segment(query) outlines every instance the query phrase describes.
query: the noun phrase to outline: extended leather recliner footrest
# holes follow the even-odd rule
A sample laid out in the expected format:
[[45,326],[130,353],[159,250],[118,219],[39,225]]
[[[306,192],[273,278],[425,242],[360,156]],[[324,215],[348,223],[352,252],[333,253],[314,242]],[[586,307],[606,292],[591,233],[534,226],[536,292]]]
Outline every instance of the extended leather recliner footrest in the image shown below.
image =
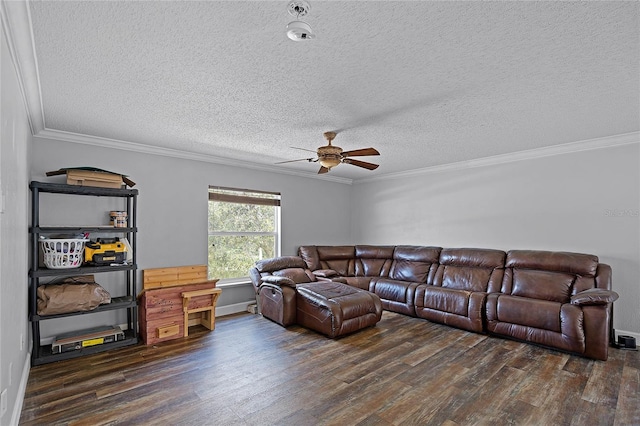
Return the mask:
[[382,304],[379,297],[367,291],[359,289],[338,282],[323,281],[306,284],[299,284],[296,290],[297,320],[298,324],[333,338],[357,331],[363,328],[373,326],[381,319],[382,311]]

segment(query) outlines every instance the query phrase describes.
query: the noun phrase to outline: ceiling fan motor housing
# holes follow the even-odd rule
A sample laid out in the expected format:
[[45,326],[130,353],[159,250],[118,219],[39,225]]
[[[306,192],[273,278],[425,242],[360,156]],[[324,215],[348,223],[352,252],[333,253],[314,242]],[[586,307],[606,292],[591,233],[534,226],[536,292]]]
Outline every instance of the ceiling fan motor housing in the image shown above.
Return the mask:
[[329,169],[341,163],[342,159],[342,148],[332,145],[322,146],[323,147],[318,148],[317,153],[319,160],[320,164],[325,167]]

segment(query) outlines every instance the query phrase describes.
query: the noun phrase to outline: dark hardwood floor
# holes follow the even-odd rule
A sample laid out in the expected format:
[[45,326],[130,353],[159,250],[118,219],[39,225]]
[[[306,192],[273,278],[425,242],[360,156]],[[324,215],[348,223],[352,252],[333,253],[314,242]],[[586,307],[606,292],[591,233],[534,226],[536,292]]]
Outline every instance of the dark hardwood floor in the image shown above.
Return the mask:
[[217,319],[215,332],[192,328],[189,337],[148,347],[142,345],[32,368],[28,383],[20,425],[96,425],[109,424],[160,425],[598,425],[640,425],[640,352],[611,349],[608,362],[594,361],[526,344],[467,332],[386,311],[377,326],[337,340],[332,340],[299,327],[283,328],[257,315],[241,314]]

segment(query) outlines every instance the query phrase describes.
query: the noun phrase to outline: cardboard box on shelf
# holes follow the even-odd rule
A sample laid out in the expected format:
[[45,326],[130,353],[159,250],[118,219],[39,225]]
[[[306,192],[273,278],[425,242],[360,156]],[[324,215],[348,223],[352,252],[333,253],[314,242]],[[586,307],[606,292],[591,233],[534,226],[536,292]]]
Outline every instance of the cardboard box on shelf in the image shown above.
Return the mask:
[[71,185],[86,186],[109,188],[121,188],[123,184],[122,177],[121,175],[99,172],[95,172],[80,170],[67,170],[67,184]]
[[47,176],[53,176],[66,174],[67,178],[67,185],[88,186],[106,188],[121,188],[123,184],[132,187],[136,184],[131,180],[127,176],[91,167],[80,167],[76,168],[64,168],[46,173]]

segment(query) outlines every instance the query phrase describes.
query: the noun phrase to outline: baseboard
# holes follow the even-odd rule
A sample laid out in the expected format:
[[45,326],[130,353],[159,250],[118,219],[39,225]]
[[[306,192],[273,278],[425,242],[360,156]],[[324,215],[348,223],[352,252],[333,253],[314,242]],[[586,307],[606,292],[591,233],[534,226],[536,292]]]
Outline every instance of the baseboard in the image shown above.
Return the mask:
[[9,424],[12,426],[18,426],[24,402],[24,398],[28,381],[30,371],[31,359],[31,353],[27,351],[20,382],[10,422]]
[[251,300],[235,304],[222,306],[217,306],[215,312],[215,316],[218,317],[243,312],[247,312],[248,305],[256,303],[255,298]]

